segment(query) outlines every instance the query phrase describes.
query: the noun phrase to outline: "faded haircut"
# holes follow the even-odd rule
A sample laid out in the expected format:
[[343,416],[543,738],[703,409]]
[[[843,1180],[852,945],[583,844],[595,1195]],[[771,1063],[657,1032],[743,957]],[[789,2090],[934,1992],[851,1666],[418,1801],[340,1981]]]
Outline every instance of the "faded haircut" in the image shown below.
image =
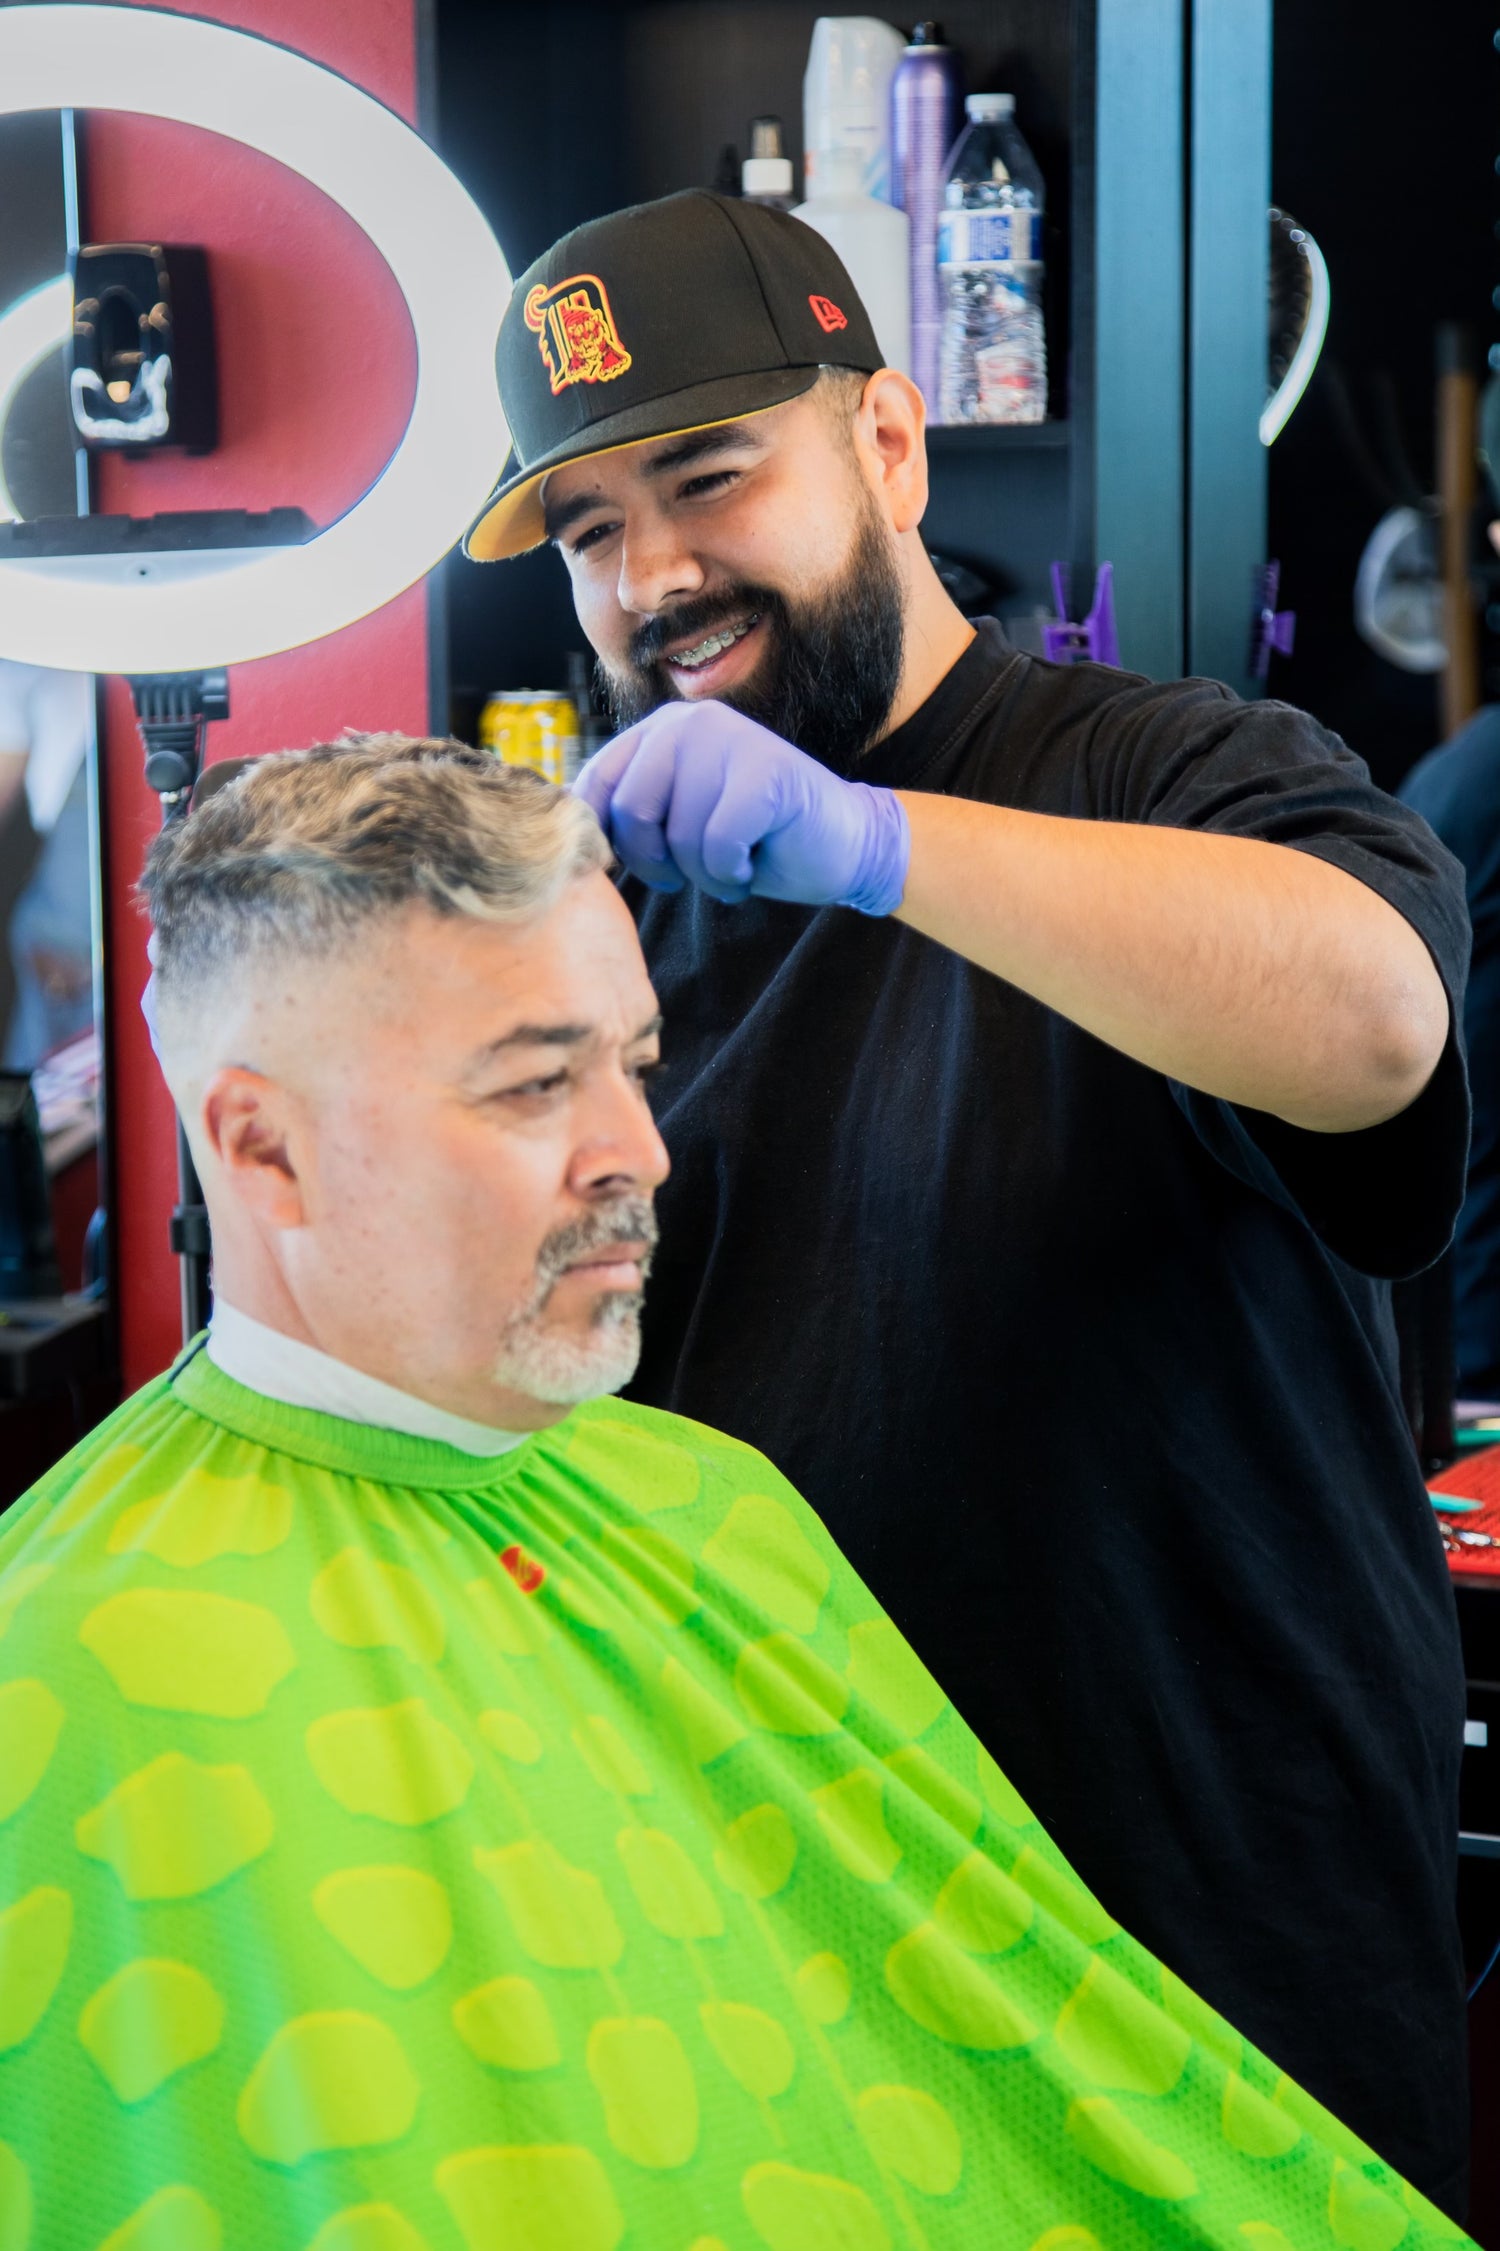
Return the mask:
[[870,378],[864,371],[830,364],[822,364],[812,394],[852,445],[854,423]]
[[138,891],[154,924],[162,1031],[169,1041],[196,998],[265,959],[328,956],[375,920],[419,904],[438,914],[523,925],[546,913],[571,881],[610,865],[611,851],[589,807],[537,775],[450,739],[350,733],[337,742],[260,758],[183,821],[162,832],[152,845]]

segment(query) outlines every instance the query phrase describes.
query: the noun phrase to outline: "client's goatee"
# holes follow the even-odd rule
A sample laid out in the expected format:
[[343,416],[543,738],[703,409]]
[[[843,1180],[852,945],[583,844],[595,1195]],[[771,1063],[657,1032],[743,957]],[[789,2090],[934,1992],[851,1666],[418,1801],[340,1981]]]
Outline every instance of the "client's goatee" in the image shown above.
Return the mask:
[[549,1233],[538,1252],[536,1285],[529,1298],[508,1317],[492,1372],[495,1383],[551,1405],[569,1406],[622,1389],[634,1376],[640,1353],[641,1291],[602,1287],[583,1335],[558,1328],[547,1320],[547,1309],[560,1279],[583,1258],[617,1244],[645,1245],[640,1264],[644,1281],[659,1233],[650,1198],[630,1195]]

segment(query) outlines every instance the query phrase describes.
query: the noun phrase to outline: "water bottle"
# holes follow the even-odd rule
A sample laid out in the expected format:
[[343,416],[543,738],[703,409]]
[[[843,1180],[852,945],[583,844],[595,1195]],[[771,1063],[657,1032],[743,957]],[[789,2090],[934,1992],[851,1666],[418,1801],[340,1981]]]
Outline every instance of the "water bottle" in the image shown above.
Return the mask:
[[890,89],[891,149],[891,201],[908,215],[910,227],[911,370],[931,412],[936,412],[942,315],[936,260],[936,237],[943,199],[944,166],[958,120],[962,72],[959,56],[943,41],[941,24],[928,20],[918,22],[892,76]]
[[944,206],[939,220],[937,256],[942,308],[938,419],[944,423],[1036,423],[1045,419],[1047,390],[1041,231],[1044,202],[1043,178],[1014,120],[1014,96],[972,95],[965,104],[969,122],[953,150],[946,170]]

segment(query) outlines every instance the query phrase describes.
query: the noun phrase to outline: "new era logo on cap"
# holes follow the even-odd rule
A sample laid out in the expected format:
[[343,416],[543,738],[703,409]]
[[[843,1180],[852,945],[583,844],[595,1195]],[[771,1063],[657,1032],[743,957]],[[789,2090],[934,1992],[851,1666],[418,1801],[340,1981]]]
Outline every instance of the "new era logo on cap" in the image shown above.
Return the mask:
[[517,282],[497,343],[496,370],[514,451],[505,475],[465,547],[481,561],[521,552],[545,538],[539,489],[550,471],[619,447],[671,436],[767,410],[810,389],[824,364],[874,372],[884,364],[870,321],[835,251],[820,235],[790,215],[742,200],[694,190],[592,221],[559,242]]

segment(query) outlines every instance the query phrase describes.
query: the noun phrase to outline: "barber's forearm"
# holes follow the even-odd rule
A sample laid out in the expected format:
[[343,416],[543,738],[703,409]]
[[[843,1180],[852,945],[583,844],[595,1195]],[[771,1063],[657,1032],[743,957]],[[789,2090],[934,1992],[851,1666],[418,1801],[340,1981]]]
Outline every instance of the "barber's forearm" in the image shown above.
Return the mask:
[[945,797],[902,792],[911,832],[911,856],[899,919],[1008,981],[1142,1063],[1204,1091],[1320,1132],[1358,1130],[1395,1115],[1417,1097],[1440,1058],[1449,1028],[1446,994],[1424,943],[1395,909],[1355,878],[1305,853],[1263,842],[1199,832],[1037,815]]

